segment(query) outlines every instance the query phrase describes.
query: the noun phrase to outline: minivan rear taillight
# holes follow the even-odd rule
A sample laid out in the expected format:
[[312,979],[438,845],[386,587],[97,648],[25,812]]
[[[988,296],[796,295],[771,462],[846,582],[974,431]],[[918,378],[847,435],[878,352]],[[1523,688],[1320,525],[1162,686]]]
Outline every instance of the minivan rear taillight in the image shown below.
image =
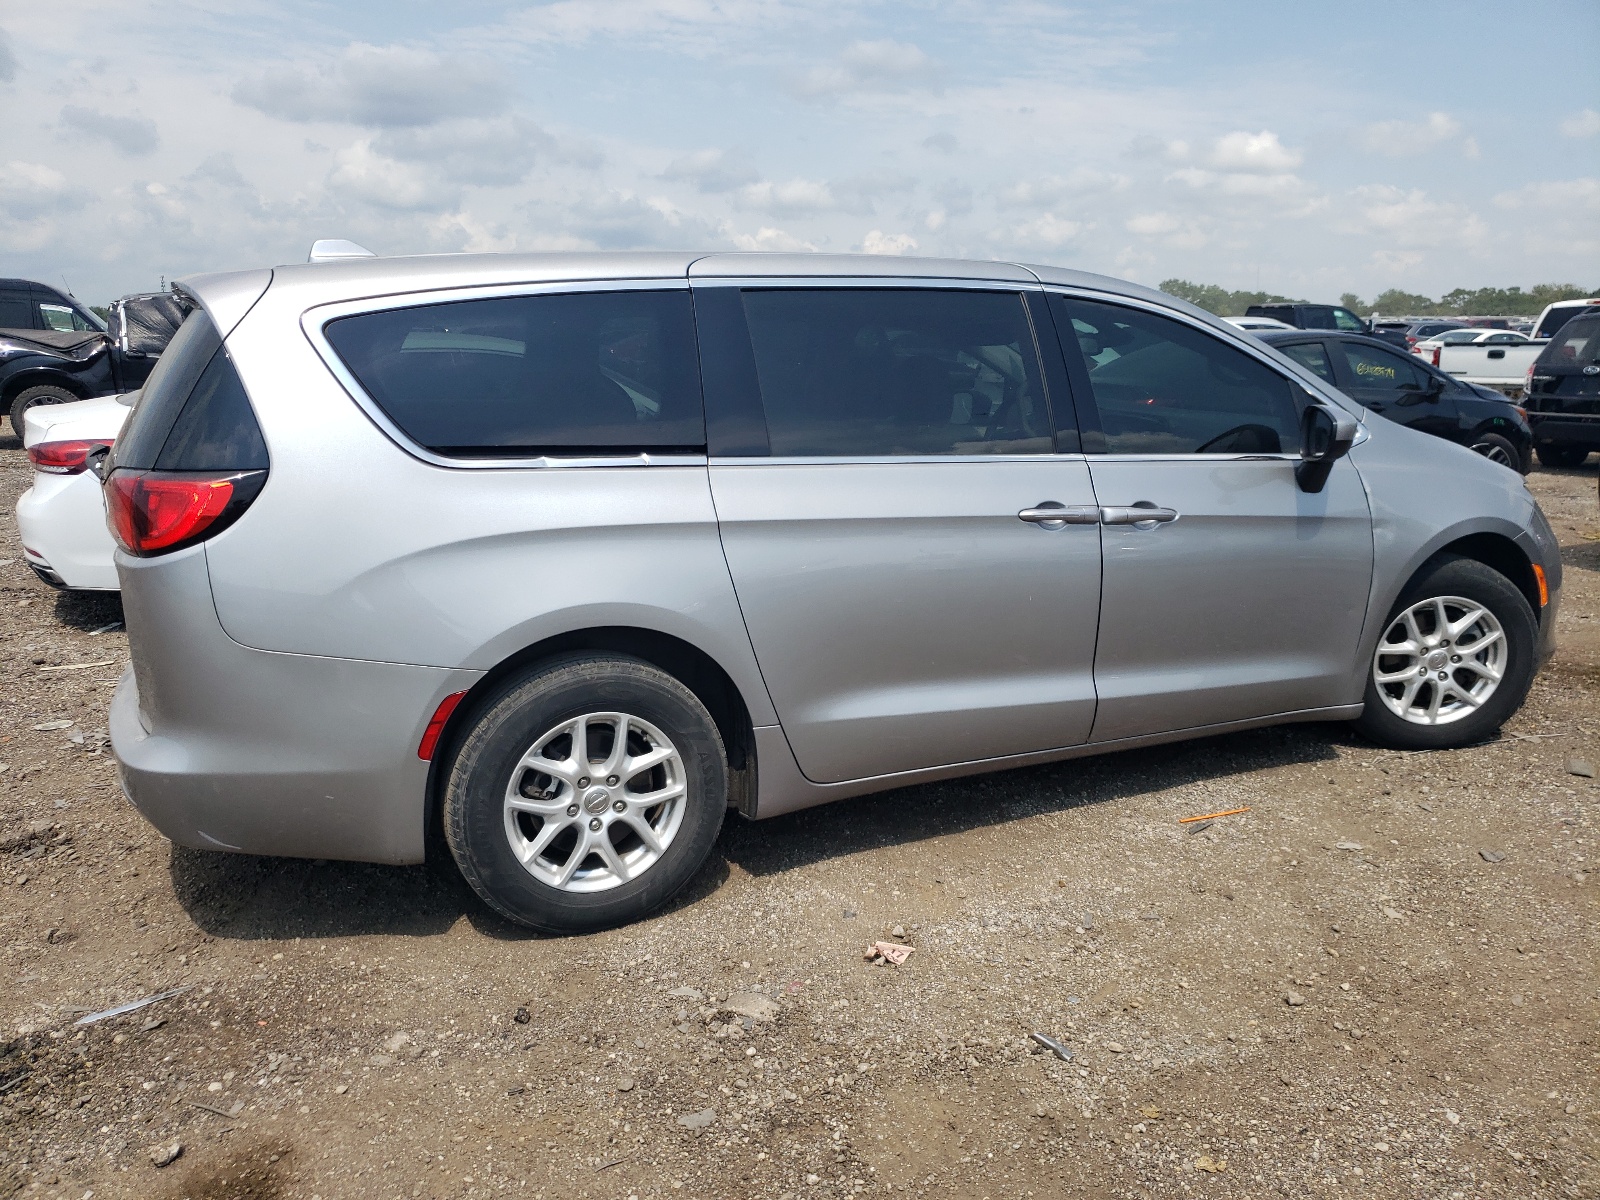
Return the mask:
[[179,549],[218,534],[241,515],[260,491],[268,473],[264,470],[224,473],[206,473],[122,470],[114,470],[105,484],[109,526],[117,542],[128,554],[145,557]]
[[111,440],[90,439],[86,440],[65,440],[42,442],[28,448],[27,454],[35,469],[43,473],[67,475],[81,474],[88,469],[91,456],[102,448],[109,449],[112,444]]

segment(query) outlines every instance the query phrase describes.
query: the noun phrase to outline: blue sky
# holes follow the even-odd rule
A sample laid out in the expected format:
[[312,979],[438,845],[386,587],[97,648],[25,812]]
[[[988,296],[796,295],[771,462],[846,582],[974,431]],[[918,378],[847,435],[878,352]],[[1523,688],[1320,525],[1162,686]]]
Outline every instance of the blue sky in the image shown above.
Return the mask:
[[1600,6],[1593,0],[1539,0],[1514,8],[1472,0],[1329,6],[1218,3],[1056,4],[1019,0],[878,4],[865,0],[556,0],[540,4],[123,2],[0,7],[0,273],[66,282],[91,303],[188,273],[301,260],[314,237],[350,237],[381,253],[655,247],[853,250],[1016,259],[1082,267],[1153,283],[1172,276],[1315,297],[1560,281],[1600,285]]

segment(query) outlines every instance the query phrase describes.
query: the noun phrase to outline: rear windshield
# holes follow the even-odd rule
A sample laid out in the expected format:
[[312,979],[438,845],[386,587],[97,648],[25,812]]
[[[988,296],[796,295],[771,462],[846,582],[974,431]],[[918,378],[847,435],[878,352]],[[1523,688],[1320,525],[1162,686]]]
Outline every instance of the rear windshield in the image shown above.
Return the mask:
[[212,358],[221,347],[222,340],[212,320],[203,310],[197,308],[191,311],[150,374],[115,446],[113,457],[116,466],[137,469],[149,469],[153,467],[184,405]]
[[406,436],[430,450],[454,456],[704,450],[705,435],[691,301],[686,289],[532,295],[431,304],[334,319],[324,328],[328,341],[367,394]]
[[1538,362],[1540,367],[1580,367],[1600,362],[1600,313],[1575,318],[1568,322],[1541,352]]

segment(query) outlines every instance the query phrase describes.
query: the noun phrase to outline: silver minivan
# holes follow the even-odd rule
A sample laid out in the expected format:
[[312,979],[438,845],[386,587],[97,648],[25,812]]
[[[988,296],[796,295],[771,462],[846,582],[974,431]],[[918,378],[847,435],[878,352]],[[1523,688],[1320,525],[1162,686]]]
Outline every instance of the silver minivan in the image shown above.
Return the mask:
[[1384,746],[1454,747],[1488,736],[1519,707],[1552,640],[1561,571],[1555,539],[1520,475],[1453,444],[1380,420],[1269,346],[1171,296],[1092,274],[1004,263],[814,255],[635,253],[368,258],[191,278],[178,285],[196,306],[148,383],[105,471],[133,661],[112,702],[111,732],[127,795],[175,843],[224,851],[413,864],[443,844],[485,902],[513,921],[548,931],[584,931],[640,917],[678,892],[707,857],[729,806],[753,819],[908,784],[1282,722],[1350,720]]

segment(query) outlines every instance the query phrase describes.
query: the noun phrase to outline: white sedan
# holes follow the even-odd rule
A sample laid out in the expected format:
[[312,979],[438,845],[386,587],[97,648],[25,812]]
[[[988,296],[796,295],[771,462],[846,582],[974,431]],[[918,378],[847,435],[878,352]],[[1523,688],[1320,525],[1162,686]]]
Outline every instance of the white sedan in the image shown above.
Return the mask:
[[1490,328],[1469,327],[1446,330],[1416,342],[1412,347],[1413,353],[1426,358],[1433,358],[1435,350],[1445,346],[1460,345],[1520,345],[1529,343],[1532,339],[1515,331]]
[[114,543],[109,531],[99,477],[91,468],[92,460],[114,442],[129,414],[137,392],[71,403],[32,407],[25,413],[23,441],[34,469],[33,484],[17,501],[17,523],[26,563],[46,582],[63,589],[115,591],[120,588],[113,562]]
[[1278,330],[1295,328],[1285,322],[1273,318],[1256,316],[1246,316],[1242,317],[1227,317],[1222,319],[1238,328],[1248,331],[1257,332],[1267,330]]

